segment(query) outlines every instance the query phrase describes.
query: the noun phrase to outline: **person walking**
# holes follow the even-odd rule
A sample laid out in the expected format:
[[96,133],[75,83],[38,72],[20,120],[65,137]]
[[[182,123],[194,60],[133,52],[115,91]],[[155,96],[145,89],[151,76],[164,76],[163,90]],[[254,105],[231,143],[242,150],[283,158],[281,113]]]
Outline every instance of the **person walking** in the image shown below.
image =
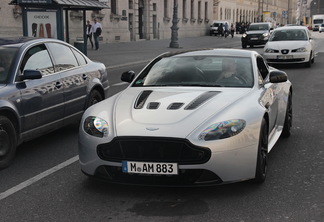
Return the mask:
[[102,27],[100,23],[96,21],[98,20],[95,17],[94,22],[94,24],[92,26],[92,32],[94,36],[95,44],[95,50],[98,50],[99,48],[99,36],[101,35],[102,31]]
[[93,48],[92,33],[92,25],[91,25],[89,20],[87,20],[86,29],[87,41],[89,40],[91,44],[92,50]]
[[232,38],[234,37],[235,27],[234,29],[234,25],[235,24],[231,23],[230,31]]
[[222,37],[224,34],[223,33],[224,31],[222,23],[220,23],[217,29],[217,33],[218,37]]
[[225,22],[224,27],[224,31],[225,39],[229,34],[229,26],[227,22]]

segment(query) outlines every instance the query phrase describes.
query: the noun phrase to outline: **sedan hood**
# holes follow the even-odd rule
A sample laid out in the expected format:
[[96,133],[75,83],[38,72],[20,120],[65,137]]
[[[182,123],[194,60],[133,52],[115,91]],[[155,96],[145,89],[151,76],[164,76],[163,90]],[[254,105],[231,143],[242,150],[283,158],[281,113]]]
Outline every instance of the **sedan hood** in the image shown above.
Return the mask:
[[202,89],[192,88],[171,88],[166,89],[160,88],[139,88],[131,87],[120,94],[115,103],[115,116],[114,121],[118,136],[133,135],[144,135],[149,132],[150,135],[178,136],[184,137],[194,130],[198,126],[205,121],[242,97],[252,89],[244,89],[240,88],[234,89],[217,90],[209,88]]
[[262,34],[268,32],[267,30],[257,30],[253,31],[248,31],[245,33],[249,35],[254,34]]
[[272,42],[267,42],[267,44],[265,48],[269,48],[281,50],[282,49],[297,49],[302,47],[306,47],[306,46],[308,42],[306,41],[270,41]]

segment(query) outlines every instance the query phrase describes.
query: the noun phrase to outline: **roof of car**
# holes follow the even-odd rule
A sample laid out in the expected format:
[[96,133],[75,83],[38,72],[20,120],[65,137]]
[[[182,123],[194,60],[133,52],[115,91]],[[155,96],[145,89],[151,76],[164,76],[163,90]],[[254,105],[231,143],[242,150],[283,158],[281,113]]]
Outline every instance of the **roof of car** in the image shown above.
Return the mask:
[[276,28],[275,30],[282,30],[297,29],[302,29],[307,30],[307,27],[298,25],[288,25],[290,26],[285,26]]
[[9,45],[23,43],[27,42],[36,38],[32,37],[0,37],[0,45]]

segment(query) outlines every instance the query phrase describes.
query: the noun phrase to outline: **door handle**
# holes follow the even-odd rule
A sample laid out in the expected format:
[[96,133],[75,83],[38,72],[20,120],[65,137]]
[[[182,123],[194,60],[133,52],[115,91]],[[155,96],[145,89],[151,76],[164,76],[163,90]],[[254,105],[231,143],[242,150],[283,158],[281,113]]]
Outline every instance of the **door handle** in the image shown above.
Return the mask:
[[63,84],[61,82],[57,82],[54,84],[56,88],[61,88]]

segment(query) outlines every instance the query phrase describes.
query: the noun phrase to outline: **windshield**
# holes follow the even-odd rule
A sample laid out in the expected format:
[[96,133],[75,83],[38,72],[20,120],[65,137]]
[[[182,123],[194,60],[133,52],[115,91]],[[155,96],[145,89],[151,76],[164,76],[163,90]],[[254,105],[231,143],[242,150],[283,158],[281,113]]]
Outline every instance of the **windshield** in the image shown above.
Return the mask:
[[5,84],[8,78],[10,71],[10,69],[13,59],[15,56],[18,50],[18,48],[2,46],[0,46],[0,84]]
[[290,30],[278,30],[274,32],[271,36],[270,41],[306,41],[308,40],[306,31],[305,30],[297,29],[294,29]]
[[314,19],[313,22],[313,24],[320,24],[324,22],[324,19]]
[[252,24],[254,25],[250,25],[248,29],[248,31],[252,31],[263,30],[267,30],[269,29],[269,25],[267,24]]
[[143,71],[132,86],[138,87],[139,86],[196,86],[205,87],[252,87],[254,81],[252,67],[250,58],[233,57],[203,56],[177,56],[171,57],[163,58],[151,66],[151,65]]

